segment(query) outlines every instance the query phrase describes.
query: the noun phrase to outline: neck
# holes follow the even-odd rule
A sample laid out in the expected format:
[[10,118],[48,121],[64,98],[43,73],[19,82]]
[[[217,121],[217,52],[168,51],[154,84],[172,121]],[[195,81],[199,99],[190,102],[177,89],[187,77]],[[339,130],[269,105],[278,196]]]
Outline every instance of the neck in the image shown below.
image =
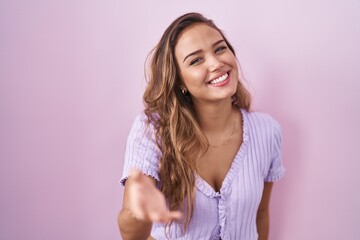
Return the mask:
[[201,129],[206,133],[212,133],[221,132],[227,129],[233,125],[234,118],[235,116],[234,112],[234,108],[231,102],[231,99],[216,103],[194,103],[195,111],[196,111]]

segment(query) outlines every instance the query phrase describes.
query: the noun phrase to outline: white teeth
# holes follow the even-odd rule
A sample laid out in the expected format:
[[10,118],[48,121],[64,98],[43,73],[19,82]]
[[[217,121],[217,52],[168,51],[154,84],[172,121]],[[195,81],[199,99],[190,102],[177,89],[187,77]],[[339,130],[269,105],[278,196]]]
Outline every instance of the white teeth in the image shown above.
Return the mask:
[[216,84],[222,82],[228,77],[228,73],[225,73],[224,75],[220,77],[209,82],[209,84]]

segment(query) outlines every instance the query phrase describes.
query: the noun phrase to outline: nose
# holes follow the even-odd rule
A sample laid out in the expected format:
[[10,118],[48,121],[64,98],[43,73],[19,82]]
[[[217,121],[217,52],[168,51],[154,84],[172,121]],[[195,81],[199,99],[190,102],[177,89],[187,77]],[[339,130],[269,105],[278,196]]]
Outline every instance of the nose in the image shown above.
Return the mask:
[[223,68],[224,64],[217,56],[210,56],[208,59],[209,66],[209,70],[212,72],[216,72],[221,70]]

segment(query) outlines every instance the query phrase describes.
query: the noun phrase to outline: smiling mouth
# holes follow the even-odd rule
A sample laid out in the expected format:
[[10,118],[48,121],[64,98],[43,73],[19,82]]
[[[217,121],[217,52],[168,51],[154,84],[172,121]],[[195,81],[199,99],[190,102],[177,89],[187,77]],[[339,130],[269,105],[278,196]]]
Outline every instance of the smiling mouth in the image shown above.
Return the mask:
[[210,84],[217,84],[225,81],[228,77],[228,73],[226,72],[225,74],[220,77],[213,80],[208,83]]

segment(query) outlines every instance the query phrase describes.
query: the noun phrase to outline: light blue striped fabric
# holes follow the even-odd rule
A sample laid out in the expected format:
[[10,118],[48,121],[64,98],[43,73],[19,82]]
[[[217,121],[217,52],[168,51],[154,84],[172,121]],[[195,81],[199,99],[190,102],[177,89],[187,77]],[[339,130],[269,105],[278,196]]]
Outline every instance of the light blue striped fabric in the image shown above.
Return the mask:
[[[281,161],[281,129],[279,124],[268,114],[257,112],[251,112],[241,109],[243,120],[243,142],[222,184],[221,191],[217,192],[206,182],[197,176],[196,183],[197,188],[194,214],[186,233],[182,233],[180,226],[175,223],[171,225],[170,234],[170,239],[188,240],[201,239],[218,239],[257,240],[256,217],[258,207],[261,199],[264,182],[270,182],[278,180],[286,173]],[[127,142],[123,175],[120,181],[123,185],[132,168],[136,168],[159,181],[158,166],[158,160],[162,154],[158,148],[153,137],[153,129],[146,127],[147,118],[145,114],[140,114],[136,118],[132,126]],[[164,225],[154,223],[152,229],[151,236],[158,240],[166,239]]]

